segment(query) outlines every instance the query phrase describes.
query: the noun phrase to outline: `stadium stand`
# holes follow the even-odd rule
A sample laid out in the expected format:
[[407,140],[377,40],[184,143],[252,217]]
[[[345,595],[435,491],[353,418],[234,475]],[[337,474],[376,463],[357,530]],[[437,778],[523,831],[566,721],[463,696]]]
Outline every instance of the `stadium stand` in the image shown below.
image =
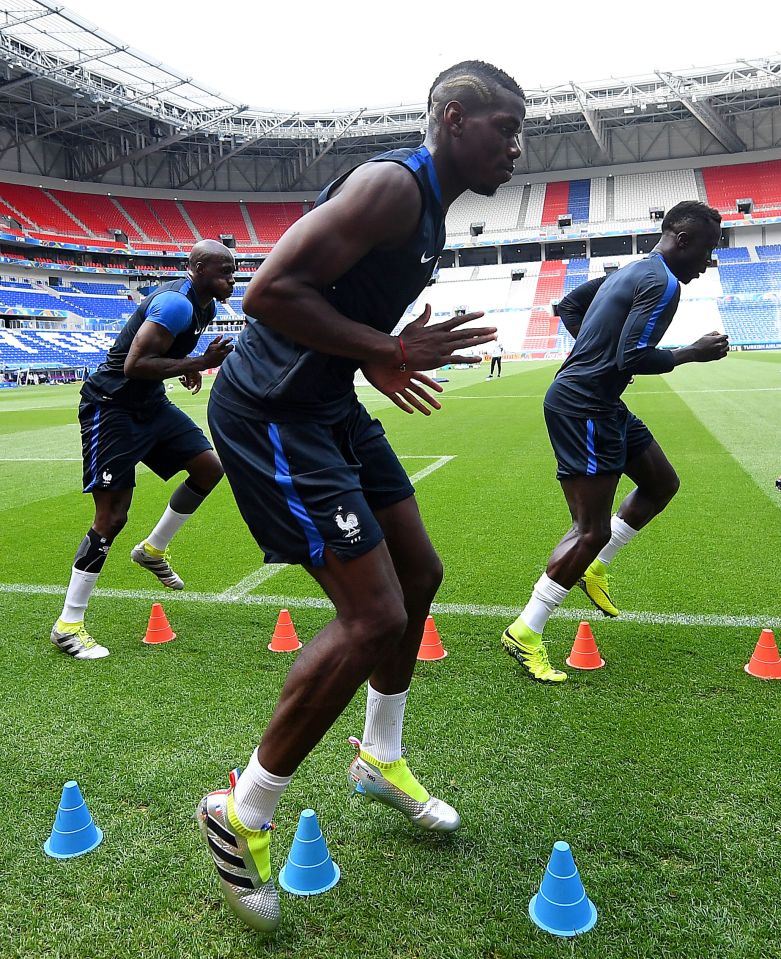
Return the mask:
[[[491,199],[467,193],[451,206],[447,221],[448,236],[459,242],[468,236],[471,223],[485,222],[484,233],[497,240],[556,226],[559,215],[570,213],[574,224],[590,223],[604,231],[627,229],[627,223],[648,224],[650,206],[668,209],[681,199],[700,196],[697,177],[701,178],[707,200],[721,211],[727,223],[745,218],[734,209],[737,199],[752,198],[755,218],[781,215],[781,160],[719,167],[671,170],[612,176],[613,201],[608,221],[608,178],[600,177],[501,187]],[[0,182],[0,214],[16,219],[31,236],[50,242],[87,242],[92,246],[117,247],[112,231],[121,230],[138,249],[172,253],[185,252],[199,238],[233,234],[241,251],[265,253],[305,210],[304,202],[251,202],[148,198],[86,193]]]
[[164,224],[172,239],[176,242],[192,246],[198,239],[186,221],[176,201],[158,198],[147,201],[151,209],[159,221]]
[[2,312],[2,307],[41,310],[55,310],[59,311],[68,310],[60,299],[42,290],[24,289],[20,286],[13,288],[0,287],[0,312]]
[[769,260],[756,263],[729,263],[718,266],[723,289],[725,295],[738,294],[759,294],[771,291],[781,290],[781,262]]
[[640,220],[649,218],[649,209],[654,206],[661,207],[667,210],[681,200],[699,198],[694,170],[677,170],[625,175],[614,177],[614,189],[615,219],[620,220]]
[[480,196],[473,193],[466,193],[455,201],[448,212],[447,221],[448,235],[468,235],[471,223],[484,221],[486,233],[504,230],[512,230],[516,228],[520,209],[523,188],[515,186],[501,188],[493,197]]
[[567,266],[561,261],[551,260],[543,263],[540,272],[534,297],[531,315],[524,339],[522,348],[528,350],[544,350],[554,348],[559,328],[559,319],[552,314],[551,303],[562,298]]
[[119,205],[136,224],[141,232],[141,238],[144,242],[143,248],[149,248],[150,242],[153,248],[167,249],[174,248],[173,237],[162,221],[161,222],[147,203],[143,198],[121,196],[116,198]]
[[58,206],[46,190],[35,187],[16,184],[4,183],[0,185],[0,195],[5,203],[14,208],[36,228],[45,233],[62,235],[69,238],[68,242],[73,242],[72,237],[85,234],[83,230],[70,215],[67,211]]
[[126,234],[129,240],[141,239],[140,234],[135,227],[112,201],[111,197],[100,194],[88,194],[53,190],[49,193],[79,222],[84,224],[88,233],[98,237],[105,237],[117,229]]
[[570,181],[569,194],[569,213],[572,215],[573,223],[587,223],[590,219],[590,205],[591,185],[592,181],[588,179]]
[[715,254],[720,264],[728,263],[747,263],[751,261],[751,257],[748,249],[744,247],[733,247],[731,248],[721,248],[717,250]]
[[[631,222],[649,228],[649,207],[668,208],[682,198],[703,195],[727,215],[744,196],[754,200],[755,215],[781,215],[781,160],[706,169],[661,171],[578,180],[505,186],[490,198],[467,194],[453,204],[447,218],[448,236],[458,245],[469,245],[469,228],[473,222],[485,222],[483,239],[495,242],[522,237],[537,243],[541,232],[555,232],[559,215],[568,213],[576,224],[590,223],[601,232],[629,232]],[[303,202],[240,202],[107,196],[0,183],[0,212],[17,219],[32,236],[115,249],[111,230],[122,230],[137,247],[175,254],[168,263],[135,259],[133,270],[159,274],[181,269],[181,257],[200,237],[231,233],[243,251],[266,252],[305,210]],[[438,316],[451,315],[457,309],[487,311],[507,350],[537,353],[568,350],[571,341],[549,306],[587,278],[604,274],[605,259],[596,258],[442,268],[409,312],[419,313],[427,301]],[[755,245],[760,233],[756,228],[742,244],[739,230],[733,234],[739,245],[716,250],[718,266],[682,290],[682,306],[663,343],[672,345],[690,341],[710,329],[726,329],[735,344],[781,343],[781,242]],[[100,355],[101,336],[118,329],[136,306],[123,282],[68,273],[60,286],[49,287],[40,269],[32,283],[21,279],[22,268],[7,265],[14,279],[0,279],[0,313],[33,327],[24,311],[55,311],[57,317],[42,317],[40,324],[79,325],[81,340],[41,340],[43,329],[3,330],[4,334],[22,337],[15,362],[28,355],[28,364],[73,366],[80,353]],[[33,254],[10,248],[2,254],[7,260],[30,259],[49,270],[80,265],[100,269],[129,263],[117,256],[90,257],[55,248]],[[217,306],[217,321],[241,324],[243,283],[226,304]],[[769,241],[781,238],[781,230],[771,224],[760,234]],[[621,265],[635,258],[629,254],[607,258]],[[510,274],[520,268],[525,278],[513,281]],[[77,334],[65,329],[52,331],[69,338]]]
[[240,204],[230,202],[201,202],[187,201],[182,204],[201,238],[219,239],[221,234],[233,235],[237,243],[245,248],[253,242],[243,217]]
[[127,292],[127,287],[121,283],[95,282],[84,282],[72,281],[69,286],[82,293],[110,295],[111,296],[117,295],[121,292]]
[[[251,202],[246,204],[246,209],[254,228],[259,244],[271,244],[276,243],[289,226],[304,214],[303,203],[297,202],[267,203]],[[266,247],[256,252],[265,252]]]
[[[93,370],[104,358],[117,334],[100,331],[50,331],[10,330],[0,328],[0,360],[7,368],[62,367],[88,367]],[[203,353],[212,336],[207,334],[200,337],[194,353],[199,354]]]
[[541,219],[541,225],[558,225],[558,216],[569,214],[569,205],[570,185],[569,181],[548,183],[547,185]]
[[738,199],[752,198],[754,205],[754,210],[775,215],[781,215],[781,161],[775,160],[766,162],[707,168],[702,171],[708,202],[722,212],[735,212]]
[[523,225],[526,228],[532,228],[541,226],[546,190],[546,184],[542,183],[533,183],[530,188],[528,203]]

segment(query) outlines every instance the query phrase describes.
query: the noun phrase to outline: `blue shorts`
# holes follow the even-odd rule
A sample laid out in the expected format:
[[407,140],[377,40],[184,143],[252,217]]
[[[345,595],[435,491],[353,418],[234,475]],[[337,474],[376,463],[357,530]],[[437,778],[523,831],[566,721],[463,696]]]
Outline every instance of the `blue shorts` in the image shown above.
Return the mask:
[[655,439],[643,422],[622,404],[622,408],[613,415],[606,417],[583,418],[557,412],[544,405],[545,420],[550,439],[557,461],[557,479],[562,479],[580,476],[605,475],[622,475],[627,464],[647,449]]
[[129,489],[135,487],[135,466],[141,462],[166,481],[183,469],[190,460],[212,447],[201,429],[181,410],[167,400],[153,406],[150,410],[134,412],[111,404],[95,403],[83,400],[78,408],[81,430],[83,467],[83,492],[90,492],[102,489]]
[[342,560],[352,559],[371,551],[384,537],[374,512],[408,498],[415,493],[407,475],[386,438],[380,421],[372,419],[357,401],[347,418],[332,426],[309,422],[275,423],[243,416],[221,405],[211,393],[208,414],[210,430],[243,519],[265,555],[265,562],[323,566],[326,547]]

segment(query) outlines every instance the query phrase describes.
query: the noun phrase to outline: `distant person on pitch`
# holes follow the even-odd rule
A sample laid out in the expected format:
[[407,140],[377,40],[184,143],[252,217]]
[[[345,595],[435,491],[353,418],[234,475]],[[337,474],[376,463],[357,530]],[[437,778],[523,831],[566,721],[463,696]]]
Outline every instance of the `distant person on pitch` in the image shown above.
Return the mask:
[[[544,402],[545,420],[558,465],[557,474],[572,517],[572,526],[554,551],[523,612],[503,633],[502,644],[533,679],[553,683],[565,681],[566,673],[552,668],[541,636],[548,619],[576,584],[580,586],[594,605],[608,617],[620,614],[610,597],[607,568],[620,548],[667,506],[679,488],[679,478],[645,424],[628,410],[620,397],[634,375],[666,373],[682,363],[718,361],[728,354],[728,336],[714,331],[687,347],[671,350],[657,348],[677,311],[681,283],[687,284],[705,272],[720,237],[720,213],[700,202],[686,200],[670,209],[662,222],[662,237],[649,256],[614,273],[579,286],[559,303],[560,317],[576,343],[547,392]],[[622,473],[637,485],[610,519],[614,496]]]
[[131,560],[151,572],[166,588],[182,589],[184,584],[169,564],[168,547],[171,539],[222,478],[221,464],[201,429],[166,397],[163,380],[176,377],[195,394],[201,389],[201,370],[219,366],[232,349],[231,338],[215,337],[200,358],[189,355],[216,314],[215,299],[224,303],[233,291],[235,266],[232,251],[214,239],[197,242],[189,255],[187,277],[163,284],[139,304],[96,371],[83,383],[79,413],[82,442],[84,492],[91,492],[95,505],[95,518],[76,554],[62,613],[51,631],[51,641],[58,649],[77,659],[100,659],[110,652],[94,640],[83,623],[88,602],[113,541],[125,525],[135,485],[135,466],[142,462],[165,481],[184,469],[189,475],[173,493],[164,514],[149,536],[131,551]]
[[301,564],[333,602],[336,616],[298,653],[261,741],[233,789],[208,793],[199,806],[199,819],[227,901],[245,923],[270,932],[279,922],[279,904],[271,873],[271,823],[280,797],[297,769],[368,680],[364,733],[349,768],[349,781],[425,830],[452,831],[460,825],[457,810],[429,793],[409,769],[401,748],[403,716],[426,618],[443,575],[442,564],[426,532],[409,479],[380,426],[357,400],[353,378],[360,367],[371,384],[409,412],[439,405],[427,390],[439,387],[421,372],[450,363],[479,362],[479,356],[459,354],[493,341],[496,329],[464,326],[483,315],[477,312],[429,325],[430,307],[396,336],[390,335],[407,308],[427,286],[445,243],[445,214],[466,189],[488,197],[511,179],[525,107],[524,94],[512,78],[492,65],[468,60],[440,73],[429,93],[427,134],[423,145],[382,154],[344,174],[324,189],[313,210],[289,228],[251,280],[242,305],[253,318],[219,375],[210,398],[208,423],[242,515],[269,562]]
[[497,340],[491,351],[491,362],[489,375],[486,379],[492,379],[494,372],[495,367],[497,371],[497,378],[501,378],[501,368],[503,352],[503,347]]

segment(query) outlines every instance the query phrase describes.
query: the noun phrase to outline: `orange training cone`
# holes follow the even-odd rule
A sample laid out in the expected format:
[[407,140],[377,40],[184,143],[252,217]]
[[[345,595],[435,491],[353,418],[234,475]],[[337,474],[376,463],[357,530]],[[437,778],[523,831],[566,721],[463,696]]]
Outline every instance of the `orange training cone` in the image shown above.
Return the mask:
[[153,603],[146,634],[143,640],[144,644],[161,644],[175,639],[176,635],[173,631],[163,610],[162,606],[158,603]]
[[299,649],[303,646],[299,640],[288,610],[283,608],[279,614],[272,638],[272,640],[267,647],[270,651],[277,652],[291,652]]
[[417,655],[417,659],[423,661],[434,661],[443,659],[447,656],[447,652],[443,647],[441,639],[432,617],[429,615],[426,620],[420,647]]
[[763,629],[749,663],[744,666],[745,673],[763,679],[781,679],[781,659],[773,631],[769,629]]
[[572,649],[566,660],[567,665],[573,668],[585,670],[599,669],[605,665],[606,660],[602,659],[589,624],[585,621],[580,623]]

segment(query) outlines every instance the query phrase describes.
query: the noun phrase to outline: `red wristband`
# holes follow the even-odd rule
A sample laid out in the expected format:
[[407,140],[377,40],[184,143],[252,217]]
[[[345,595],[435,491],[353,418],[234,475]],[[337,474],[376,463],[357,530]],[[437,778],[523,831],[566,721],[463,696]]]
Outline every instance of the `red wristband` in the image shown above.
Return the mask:
[[399,368],[400,371],[406,371],[407,365],[407,359],[403,339],[399,335],[398,340],[400,347],[402,359],[402,362]]

